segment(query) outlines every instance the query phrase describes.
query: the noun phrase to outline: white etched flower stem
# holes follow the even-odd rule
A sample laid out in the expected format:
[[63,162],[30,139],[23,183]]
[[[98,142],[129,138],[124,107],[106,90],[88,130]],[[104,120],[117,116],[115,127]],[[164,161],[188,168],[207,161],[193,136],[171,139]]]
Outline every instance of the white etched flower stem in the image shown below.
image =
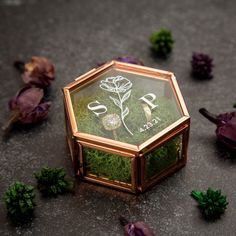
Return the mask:
[[134,134],[129,130],[129,129],[126,124],[124,120],[123,113],[123,103],[119,92],[116,84],[115,83],[116,90],[116,94],[117,92],[120,102],[121,116],[121,118],[122,122],[127,131],[132,135]]

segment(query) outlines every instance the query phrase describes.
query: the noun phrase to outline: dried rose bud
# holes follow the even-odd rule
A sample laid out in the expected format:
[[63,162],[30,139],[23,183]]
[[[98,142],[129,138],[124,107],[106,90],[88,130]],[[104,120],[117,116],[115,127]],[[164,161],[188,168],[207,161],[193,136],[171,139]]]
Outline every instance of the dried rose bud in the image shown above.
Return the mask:
[[236,151],[236,112],[224,113],[225,114],[215,115],[209,112],[204,108],[201,108],[199,111],[202,115],[212,122],[217,125],[216,134],[219,141],[221,142],[232,151]]
[[201,53],[193,53],[191,62],[192,68],[192,74],[198,78],[201,79],[209,79],[213,78],[212,72],[213,66],[214,68],[213,61],[213,60],[209,55]]
[[[130,56],[123,56],[113,59],[121,62],[128,63],[132,64],[141,65],[143,66],[144,64],[142,61],[137,58]],[[105,62],[101,62],[103,63],[99,63],[96,65],[100,66],[105,64]]]
[[8,131],[13,123],[18,122],[22,123],[23,124],[27,124],[36,123],[46,118],[51,104],[50,102],[43,102],[44,91],[40,88],[32,87],[27,86],[17,92],[17,93],[9,102],[9,108],[11,112],[11,116],[7,123],[3,127],[3,131]]
[[115,60],[126,63],[141,65],[143,66],[144,64],[142,61],[137,58],[129,56],[121,56],[123,57],[119,57],[115,59]]
[[[22,72],[22,79],[25,84],[30,85],[34,85],[38,87],[44,88],[49,86],[51,82],[55,79],[55,70],[54,66],[47,58],[35,56],[31,58],[30,62],[29,62],[25,64],[23,62],[17,61],[14,64],[17,69],[21,72]],[[22,65],[24,65],[24,67],[22,70]]]
[[122,226],[124,226],[124,236],[155,236],[155,235],[151,229],[150,229],[148,225],[146,225],[143,221],[129,222],[125,219],[125,218],[121,217],[119,219]]

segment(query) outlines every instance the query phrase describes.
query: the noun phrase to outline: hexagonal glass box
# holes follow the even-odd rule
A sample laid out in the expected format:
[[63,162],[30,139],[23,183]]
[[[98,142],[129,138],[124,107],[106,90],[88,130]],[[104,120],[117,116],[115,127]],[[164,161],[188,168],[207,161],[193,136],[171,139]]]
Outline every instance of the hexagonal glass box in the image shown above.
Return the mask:
[[160,180],[184,166],[186,162],[190,120],[184,101],[173,73],[142,66],[124,63],[116,61],[111,61],[79,77],[63,89],[64,97],[67,138],[76,175],[85,180],[96,183],[135,193],[142,192]]

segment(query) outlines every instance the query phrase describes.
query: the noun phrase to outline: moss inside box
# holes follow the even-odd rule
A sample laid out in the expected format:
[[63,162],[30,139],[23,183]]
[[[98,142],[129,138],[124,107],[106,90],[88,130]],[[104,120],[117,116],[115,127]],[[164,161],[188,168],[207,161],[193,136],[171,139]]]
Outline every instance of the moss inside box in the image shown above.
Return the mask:
[[[105,177],[111,180],[115,180],[123,182],[130,183],[131,179],[131,159],[129,158],[116,155],[112,154],[89,148],[84,148],[85,165],[87,173],[95,174],[99,177]],[[180,154],[182,143],[181,136],[178,136],[168,142],[162,146],[156,149],[147,155],[145,156],[146,162],[146,173],[145,177],[148,179],[157,174],[161,172],[177,162]]]
[[110,180],[116,180],[118,181],[130,183],[131,181],[131,159],[129,158],[116,155],[107,153],[97,150],[89,148],[84,148],[84,152],[86,171],[89,173],[94,174],[100,177],[105,177],[109,179]]
[[146,164],[146,172],[145,176],[147,180],[148,179],[157,174],[161,172],[177,162],[180,156],[180,154],[182,147],[182,140],[181,136],[178,136],[168,142],[162,146],[156,149],[147,155],[145,156]]
[[[126,143],[137,145],[141,144],[179,119],[181,115],[174,100],[163,96],[157,97],[156,101],[155,101],[158,106],[157,108],[152,110],[152,118],[158,120],[158,123],[145,131],[145,126],[147,123],[147,119],[143,107],[139,98],[146,94],[142,89],[133,88],[131,95],[125,102],[124,107],[128,107],[129,113],[125,118],[125,122],[130,131],[134,134],[132,135],[125,129],[123,123],[116,131],[116,140]],[[78,130],[82,132],[111,139],[115,139],[113,132],[105,129],[101,119],[108,114],[116,114],[120,116],[121,111],[120,110],[109,97],[110,94],[102,90],[97,90],[94,94],[92,90],[88,93],[77,93],[72,96],[72,103],[76,119]],[[130,158],[123,157],[88,148],[84,148],[85,165],[87,173],[94,174],[101,177],[105,177],[111,180],[115,180],[130,183],[131,179],[131,162]],[[174,163],[177,157],[177,139],[174,139],[166,144],[161,148],[154,151],[147,156],[147,176],[150,177]],[[92,111],[88,109],[88,104],[94,101],[99,101],[100,104],[104,104],[107,108],[107,113],[97,116]],[[141,127],[144,131],[140,132]]]

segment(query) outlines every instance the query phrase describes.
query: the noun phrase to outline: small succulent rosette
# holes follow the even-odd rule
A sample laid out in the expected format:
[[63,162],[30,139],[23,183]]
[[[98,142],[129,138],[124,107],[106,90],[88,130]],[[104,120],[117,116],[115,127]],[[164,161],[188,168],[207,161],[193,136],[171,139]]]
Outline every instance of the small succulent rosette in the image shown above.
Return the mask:
[[23,224],[29,222],[32,218],[34,210],[34,208],[36,205],[34,201],[35,195],[33,186],[27,185],[21,182],[17,181],[15,183],[10,186],[9,187],[5,193],[3,199],[5,203],[8,213],[8,214],[14,223],[18,225]]
[[166,56],[171,52],[174,45],[174,42],[171,31],[167,29],[163,28],[158,31],[152,33],[150,37],[151,47],[152,51],[157,55],[162,56]]
[[194,52],[192,56],[191,63],[192,68],[192,72],[193,76],[194,76],[199,79],[209,79],[213,78],[212,71],[214,66],[213,64],[213,60],[209,55],[201,53],[198,53]]
[[43,167],[39,172],[34,174],[35,177],[37,181],[37,187],[44,197],[55,197],[60,194],[65,194],[63,193],[71,192],[74,186],[72,182],[65,179],[66,174],[63,168],[57,168]]
[[207,188],[209,189],[205,192],[193,190],[191,193],[191,196],[199,203],[199,207],[203,215],[206,219],[216,219],[218,218],[224,213],[226,209],[228,204],[226,196],[221,194],[221,190],[215,190],[211,188]]

